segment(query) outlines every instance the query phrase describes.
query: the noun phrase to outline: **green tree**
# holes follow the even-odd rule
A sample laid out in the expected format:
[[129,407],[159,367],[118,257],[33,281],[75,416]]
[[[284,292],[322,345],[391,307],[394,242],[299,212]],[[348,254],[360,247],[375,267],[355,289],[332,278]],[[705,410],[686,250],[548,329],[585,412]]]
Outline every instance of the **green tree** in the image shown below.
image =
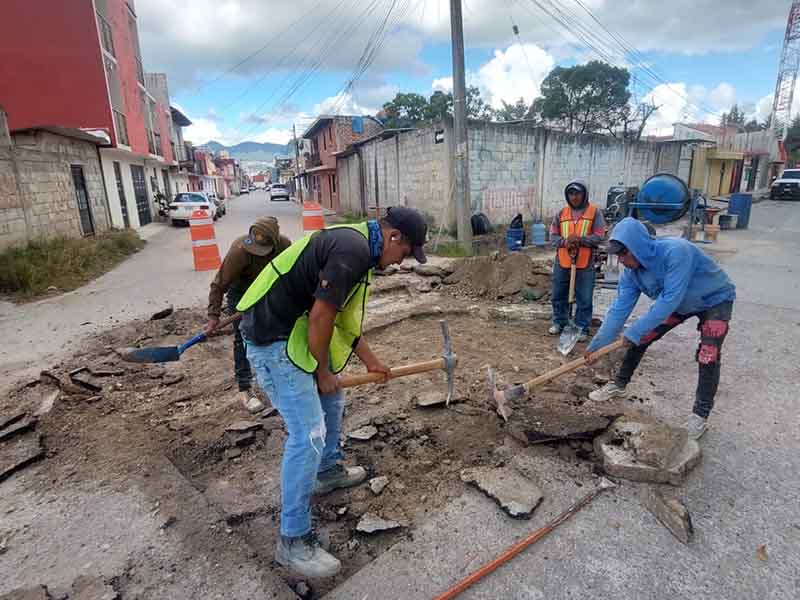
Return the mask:
[[727,126],[743,128],[745,125],[746,116],[744,112],[740,110],[737,104],[734,104],[728,112],[722,114],[720,120],[723,127]]
[[509,104],[502,100],[502,107],[495,112],[495,117],[500,121],[519,121],[528,118],[531,108],[521,96],[514,104]]
[[494,112],[490,105],[483,100],[479,87],[473,86],[469,86],[466,91],[466,111],[468,119],[483,120],[492,120],[494,116]]
[[792,164],[796,164],[800,158],[800,117],[795,117],[791,125],[788,129],[784,142],[785,147],[791,158]]
[[768,127],[768,121],[760,123],[754,117],[751,120],[744,124],[744,131],[749,132],[765,131]]
[[444,119],[447,115],[452,114],[453,108],[453,94],[437,91],[429,98],[426,119],[430,121],[438,121]]
[[607,130],[614,125],[609,121],[618,121],[628,105],[631,95],[628,89],[630,75],[626,69],[612,66],[600,61],[592,61],[584,65],[577,65],[573,67],[556,67],[548,74],[541,86],[541,97],[534,102],[533,111],[548,123],[562,128],[573,133],[587,133],[602,130]]
[[384,104],[383,108],[387,116],[387,126],[392,128],[399,127],[408,127],[425,120],[428,116],[429,104],[425,97],[416,93],[398,93],[393,100]]

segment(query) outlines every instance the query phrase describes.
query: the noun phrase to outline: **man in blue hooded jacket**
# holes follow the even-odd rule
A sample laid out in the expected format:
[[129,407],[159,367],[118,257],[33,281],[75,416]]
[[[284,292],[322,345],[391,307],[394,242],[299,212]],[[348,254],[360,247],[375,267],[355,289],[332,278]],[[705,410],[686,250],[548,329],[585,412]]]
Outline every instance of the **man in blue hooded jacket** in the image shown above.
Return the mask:
[[626,267],[620,278],[617,297],[607,312],[604,322],[586,350],[586,358],[593,363],[591,354],[614,341],[620,333],[642,293],[655,301],[648,311],[623,332],[627,351],[615,379],[588,396],[595,401],[604,401],[625,395],[625,389],[648,347],[678,325],[692,317],[698,317],[701,340],[696,354],[699,371],[694,407],[686,425],[690,437],[697,440],[705,433],[719,383],[722,344],[728,332],[735,296],[735,286],[726,273],[710,258],[689,241],[677,238],[654,239],[641,222],[629,217],[619,222],[610,235],[609,253],[618,255],[621,263]]

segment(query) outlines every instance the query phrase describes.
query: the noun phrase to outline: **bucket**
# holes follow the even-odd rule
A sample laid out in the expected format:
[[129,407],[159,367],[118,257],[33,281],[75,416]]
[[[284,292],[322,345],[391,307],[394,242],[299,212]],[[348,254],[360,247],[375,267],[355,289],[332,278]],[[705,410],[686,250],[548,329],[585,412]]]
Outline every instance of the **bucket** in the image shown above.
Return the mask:
[[752,194],[746,193],[737,193],[731,195],[727,212],[730,215],[738,215],[737,229],[748,229],[752,203]]
[[537,222],[531,225],[531,242],[534,246],[541,247],[546,246],[546,228],[544,223]]
[[524,237],[524,229],[513,229],[509,228],[506,232],[506,245],[509,251],[519,251],[522,249]]
[[738,215],[734,214],[724,214],[719,216],[719,225],[721,230],[731,230],[737,228],[738,219]]

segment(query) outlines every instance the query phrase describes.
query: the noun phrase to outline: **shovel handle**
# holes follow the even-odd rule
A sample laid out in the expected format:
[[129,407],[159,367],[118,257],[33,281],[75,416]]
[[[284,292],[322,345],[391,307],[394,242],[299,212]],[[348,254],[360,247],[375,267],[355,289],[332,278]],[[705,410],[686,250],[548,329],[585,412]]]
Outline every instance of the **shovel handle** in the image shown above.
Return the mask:
[[[586,358],[582,357],[565,364],[523,384],[524,391],[527,393],[533,389],[550,381],[562,375],[573,371],[587,364]],[[624,339],[620,339],[592,353],[592,358],[599,358],[609,353],[622,347],[624,343]]]
[[576,273],[576,263],[573,257],[570,269],[569,295],[568,300],[568,304],[574,304],[575,302]]
[[339,385],[340,388],[347,388],[372,383],[383,382],[386,377],[387,380],[437,370],[442,370],[446,369],[446,362],[444,358],[440,358],[434,360],[408,365],[390,369],[388,377],[382,373],[370,373],[348,376],[340,378]]

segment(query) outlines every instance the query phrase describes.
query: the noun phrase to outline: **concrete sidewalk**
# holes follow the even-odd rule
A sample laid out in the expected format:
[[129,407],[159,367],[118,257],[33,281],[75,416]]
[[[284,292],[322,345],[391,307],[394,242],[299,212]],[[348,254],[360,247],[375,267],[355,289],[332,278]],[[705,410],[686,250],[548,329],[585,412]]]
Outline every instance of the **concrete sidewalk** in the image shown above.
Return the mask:
[[[142,229],[141,236],[149,242],[144,249],[98,279],[73,292],[27,304],[0,303],[0,339],[4,340],[0,348],[0,386],[11,378],[22,378],[38,374],[45,364],[51,364],[63,352],[74,349],[81,339],[107,327],[151,314],[170,305],[181,307],[202,305],[207,297],[209,284],[215,272],[194,272],[188,228],[174,227],[161,223],[154,223]],[[283,233],[294,240],[302,234],[301,208],[295,203],[280,202],[270,203],[264,191],[236,197],[228,202],[228,214],[215,223],[218,243],[222,257],[236,237],[247,233],[250,224],[260,216],[273,215],[279,218]]]
[[[796,506],[800,491],[800,449],[796,359],[800,344],[800,320],[795,312],[800,291],[800,210],[792,205],[767,202],[754,207],[750,231],[723,232],[726,246],[739,251],[720,253],[717,257],[738,285],[738,296],[732,328],[725,345],[723,376],[710,430],[702,440],[703,460],[678,492],[690,509],[696,532],[694,543],[684,547],[640,504],[638,485],[624,482],[618,490],[607,493],[540,542],[459,597],[466,599],[527,598],[532,599],[580,597],[656,599],[782,599],[799,597],[800,521]],[[545,499],[530,521],[512,521],[489,499],[470,489],[413,533],[413,539],[399,543],[325,597],[330,599],[389,600],[432,598],[559,513],[589,490],[559,475],[560,467],[543,460],[539,467]],[[644,386],[657,400],[644,408],[665,421],[680,424],[692,408],[697,368],[694,357],[698,333],[688,323],[660,341],[645,358],[632,385]],[[768,560],[758,559],[756,549],[765,543]]]

